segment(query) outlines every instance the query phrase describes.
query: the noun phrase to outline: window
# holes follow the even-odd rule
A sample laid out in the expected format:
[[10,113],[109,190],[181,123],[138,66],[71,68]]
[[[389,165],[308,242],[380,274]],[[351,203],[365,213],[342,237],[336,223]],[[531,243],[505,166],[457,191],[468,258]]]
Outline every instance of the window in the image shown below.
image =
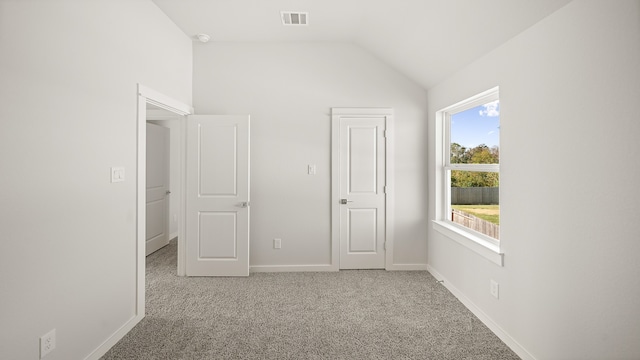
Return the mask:
[[441,137],[437,165],[438,212],[434,227],[455,240],[475,249],[479,252],[487,254],[501,264],[500,241],[499,169],[500,165],[500,106],[498,87],[490,90],[437,112],[438,130]]

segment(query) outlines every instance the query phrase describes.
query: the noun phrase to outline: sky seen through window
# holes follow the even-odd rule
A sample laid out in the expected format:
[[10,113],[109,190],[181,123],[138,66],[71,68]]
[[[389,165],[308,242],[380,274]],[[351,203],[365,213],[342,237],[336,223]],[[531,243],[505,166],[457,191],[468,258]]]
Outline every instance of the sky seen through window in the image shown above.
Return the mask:
[[500,111],[499,100],[498,100],[451,115],[451,143],[457,143],[467,148],[473,148],[483,143],[489,147],[499,146],[500,116]]

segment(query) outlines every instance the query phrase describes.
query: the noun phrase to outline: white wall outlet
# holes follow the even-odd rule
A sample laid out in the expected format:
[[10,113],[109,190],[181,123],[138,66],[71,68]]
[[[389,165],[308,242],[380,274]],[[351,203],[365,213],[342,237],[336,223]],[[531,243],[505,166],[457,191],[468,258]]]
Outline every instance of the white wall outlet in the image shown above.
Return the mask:
[[124,181],[125,169],[122,167],[111,167],[111,182],[113,183],[118,182],[122,182]]
[[45,356],[55,349],[56,345],[56,331],[57,330],[53,329],[46,334],[40,337],[40,359],[44,358]]
[[490,280],[490,292],[492,296],[494,296],[497,300],[499,297],[499,284],[494,280]]
[[276,237],[273,241],[274,250],[275,249],[281,249],[281,239],[277,238]]

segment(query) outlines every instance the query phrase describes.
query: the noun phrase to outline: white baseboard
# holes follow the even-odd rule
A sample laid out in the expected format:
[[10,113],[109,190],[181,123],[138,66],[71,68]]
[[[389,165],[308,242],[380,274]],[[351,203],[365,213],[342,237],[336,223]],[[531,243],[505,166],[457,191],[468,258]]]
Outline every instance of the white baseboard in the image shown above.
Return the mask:
[[428,269],[426,264],[393,264],[386,268],[386,270],[393,271],[427,271],[427,268]]
[[536,358],[531,354],[521,345],[486,314],[458,289],[446,279],[435,269],[431,266],[427,264],[427,269],[437,280],[442,281],[442,283],[446,288],[493,332],[500,339],[523,360],[536,360]]
[[169,244],[169,240],[168,239],[166,240],[160,237],[158,237],[151,240],[147,240],[146,242],[145,249],[145,256],[147,256],[158,250],[163,247]]
[[84,360],[98,360],[119,341],[141,321],[145,317],[142,315],[136,315],[128,321],[120,328],[115,332],[107,339],[97,348],[89,355]]
[[177,232],[173,233],[171,233],[169,237],[170,241],[176,239],[178,237],[179,233]]
[[329,264],[322,264],[320,265],[266,265],[250,266],[250,272],[256,272],[254,273],[263,272],[323,272],[336,271],[340,270]]
[[[250,272],[258,273],[259,272],[325,272],[338,271],[340,269],[330,264],[322,264],[320,265],[264,265],[250,266]],[[426,264],[393,264],[385,270],[392,271],[427,271],[428,269]]]

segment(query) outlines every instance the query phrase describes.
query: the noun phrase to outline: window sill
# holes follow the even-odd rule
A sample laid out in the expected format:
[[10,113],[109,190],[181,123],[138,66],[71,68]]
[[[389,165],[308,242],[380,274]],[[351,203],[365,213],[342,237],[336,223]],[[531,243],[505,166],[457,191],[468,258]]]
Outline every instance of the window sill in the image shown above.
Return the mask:
[[499,246],[489,243],[481,238],[463,230],[444,221],[433,220],[433,228],[437,231],[467,248],[475,252],[490,261],[502,267],[503,266],[504,254],[500,252]]

